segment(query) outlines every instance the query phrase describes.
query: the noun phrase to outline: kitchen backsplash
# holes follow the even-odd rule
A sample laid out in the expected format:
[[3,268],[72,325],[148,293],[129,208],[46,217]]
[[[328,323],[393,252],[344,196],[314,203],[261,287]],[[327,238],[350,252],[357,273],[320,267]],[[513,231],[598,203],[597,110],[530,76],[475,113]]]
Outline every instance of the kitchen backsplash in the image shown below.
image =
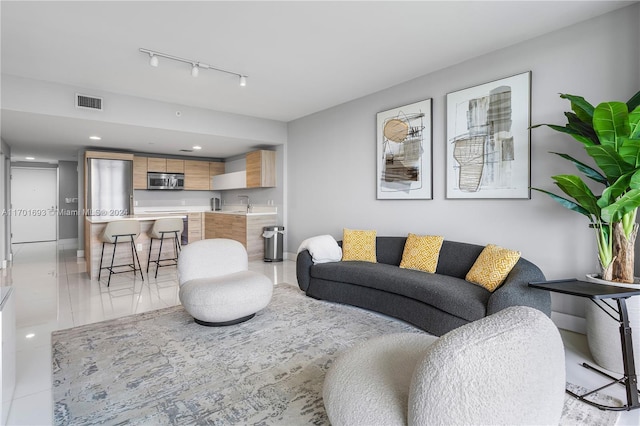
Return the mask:
[[[237,195],[227,193],[222,195],[220,191],[164,191],[134,190],[134,211],[146,208],[160,208],[203,207],[203,210],[209,210],[211,205],[211,198],[216,197],[221,198],[223,210],[230,210],[246,208],[246,199],[240,199]],[[270,211],[276,208],[274,200],[269,199],[265,199],[254,193],[250,195],[251,204],[259,211]]]
[[220,191],[161,191],[139,190],[134,190],[134,205],[137,207],[164,207],[187,206],[209,206],[211,197],[220,197]]

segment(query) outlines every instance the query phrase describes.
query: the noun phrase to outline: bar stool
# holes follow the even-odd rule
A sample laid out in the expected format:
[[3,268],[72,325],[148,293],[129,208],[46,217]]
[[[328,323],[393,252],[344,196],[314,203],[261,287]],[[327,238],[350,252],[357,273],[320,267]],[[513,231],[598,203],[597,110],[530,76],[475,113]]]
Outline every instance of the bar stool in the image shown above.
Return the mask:
[[[110,284],[110,279],[113,274],[128,272],[133,272],[135,277],[136,271],[140,271],[142,281],[144,278],[136,250],[134,241],[140,233],[140,223],[136,220],[116,220],[107,223],[106,227],[98,237],[102,244],[102,248],[99,271],[98,280],[100,280],[102,268],[109,270],[108,287]],[[131,249],[131,257],[132,263],[126,264],[114,265],[115,254],[118,243],[128,243]],[[113,244],[113,250],[110,266],[102,267],[105,244]],[[132,268],[124,271],[113,272],[116,267],[125,267]]]
[[[181,218],[165,218],[155,220],[155,221],[149,233],[150,242],[147,267],[147,273],[149,273],[149,269],[150,263],[156,263],[156,270],[155,277],[157,277],[159,267],[177,265],[178,254],[181,250],[180,238],[184,228],[183,219]],[[161,259],[162,248],[164,239],[171,238],[173,239],[174,258],[169,258]],[[158,251],[158,256],[156,260],[151,260],[151,253],[154,240],[160,240],[160,247]],[[164,261],[170,261],[173,263],[160,264]]]

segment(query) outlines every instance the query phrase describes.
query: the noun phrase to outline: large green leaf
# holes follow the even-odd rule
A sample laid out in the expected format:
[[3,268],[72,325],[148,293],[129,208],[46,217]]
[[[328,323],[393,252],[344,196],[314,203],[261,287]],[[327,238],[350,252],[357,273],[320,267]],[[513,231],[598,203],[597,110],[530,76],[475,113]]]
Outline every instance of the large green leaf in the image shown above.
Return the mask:
[[640,139],[640,106],[638,106],[629,113],[630,134],[630,138],[635,139]]
[[561,126],[549,124],[542,124],[531,127],[533,128],[541,126],[547,126],[550,128],[559,132],[569,134],[577,140],[585,145],[585,147],[597,145],[592,139],[581,134],[578,130],[568,127]]
[[567,94],[562,94],[559,96],[563,99],[567,99],[570,100],[572,109],[580,119],[585,122],[592,122],[592,118],[594,113],[594,107],[587,101],[583,97]]
[[600,217],[600,208],[597,203],[597,199],[588,186],[584,183],[580,177],[573,175],[558,175],[552,177],[558,187],[566,194],[573,198],[583,208],[591,214]]
[[591,156],[608,179],[609,183],[613,183],[623,175],[635,169],[635,167],[625,161],[617,151],[612,146],[604,145],[599,145],[586,148],[587,153]]
[[619,222],[622,218],[622,216],[640,207],[640,189],[632,189],[626,193],[614,203],[602,209],[601,214],[602,219],[607,222],[612,223]]
[[592,121],[583,121],[575,114],[571,112],[565,112],[565,116],[567,119],[567,123],[566,127],[575,130],[579,134],[590,139],[596,144],[600,144],[598,137],[593,127]]
[[598,105],[594,111],[593,120],[593,126],[602,145],[608,145],[613,146],[616,150],[618,147],[618,137],[628,137],[630,134],[628,111],[626,104],[621,102],[605,102]]
[[622,176],[616,181],[611,185],[605,189],[600,197],[597,202],[598,206],[602,209],[616,202],[616,200],[620,197],[629,189],[629,185],[632,178],[633,171]]
[[630,179],[629,187],[632,189],[640,189],[640,170],[636,170],[632,176],[631,181]]
[[592,222],[592,215],[585,209],[575,202],[559,196],[549,191],[537,188],[530,188],[532,189],[546,194],[550,196],[553,200],[557,202],[564,207],[570,210],[585,215]]
[[628,111],[632,111],[637,108],[640,104],[640,91],[639,91],[634,95],[633,95],[631,99],[627,102]]
[[618,139],[620,143],[618,148],[618,152],[624,161],[630,165],[636,168],[640,166],[640,139],[631,139],[626,137],[622,137]]
[[585,164],[566,154],[554,152],[551,152],[573,163],[579,171],[580,171],[587,177],[593,180],[606,186],[609,185],[608,179],[599,172],[591,167]]

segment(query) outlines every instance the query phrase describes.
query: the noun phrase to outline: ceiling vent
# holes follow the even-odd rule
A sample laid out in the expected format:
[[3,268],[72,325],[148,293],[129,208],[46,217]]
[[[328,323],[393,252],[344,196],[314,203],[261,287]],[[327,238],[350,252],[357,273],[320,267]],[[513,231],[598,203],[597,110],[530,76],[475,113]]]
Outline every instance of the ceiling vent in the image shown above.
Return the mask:
[[102,111],[103,109],[102,103],[103,99],[99,97],[92,96],[76,93],[76,99],[75,103],[77,108],[88,109]]

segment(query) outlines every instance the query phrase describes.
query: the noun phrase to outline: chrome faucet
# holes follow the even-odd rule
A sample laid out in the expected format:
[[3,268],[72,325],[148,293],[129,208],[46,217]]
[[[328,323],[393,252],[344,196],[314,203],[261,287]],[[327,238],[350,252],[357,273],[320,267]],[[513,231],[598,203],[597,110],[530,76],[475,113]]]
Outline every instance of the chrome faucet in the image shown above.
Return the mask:
[[247,200],[247,213],[250,213],[252,208],[251,203],[250,205],[250,200],[249,196],[245,195],[238,195],[238,198],[246,198]]

